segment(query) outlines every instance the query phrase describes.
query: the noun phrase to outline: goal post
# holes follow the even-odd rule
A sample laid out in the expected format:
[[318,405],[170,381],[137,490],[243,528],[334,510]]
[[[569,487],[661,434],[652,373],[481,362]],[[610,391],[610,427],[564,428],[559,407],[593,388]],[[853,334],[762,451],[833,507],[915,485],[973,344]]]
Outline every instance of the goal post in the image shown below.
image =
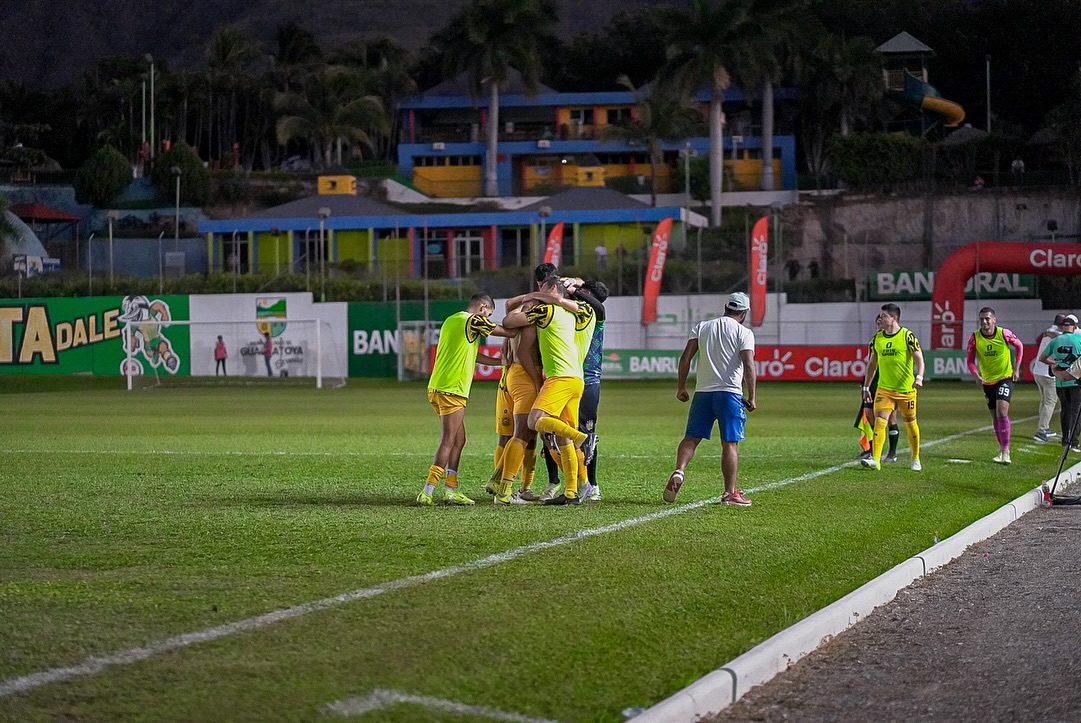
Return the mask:
[[426,320],[400,320],[398,324],[399,351],[397,372],[399,381],[410,381],[429,378],[431,371],[431,349],[437,338],[439,324]]
[[[328,321],[316,319],[202,320],[152,320],[124,321],[121,331],[124,353],[121,370],[129,390],[158,386],[268,384],[338,388],[344,386],[348,372],[343,340],[337,340]],[[266,354],[268,333],[270,340],[270,355]]]

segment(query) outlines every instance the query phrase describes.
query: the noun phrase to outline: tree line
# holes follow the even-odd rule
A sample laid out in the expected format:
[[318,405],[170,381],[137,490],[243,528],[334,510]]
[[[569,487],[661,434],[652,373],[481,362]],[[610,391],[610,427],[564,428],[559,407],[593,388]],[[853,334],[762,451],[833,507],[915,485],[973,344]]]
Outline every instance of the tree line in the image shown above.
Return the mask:
[[[694,0],[683,6],[658,5],[617,13],[602,30],[562,40],[554,35],[558,17],[555,0],[472,0],[418,52],[409,52],[392,38],[357,40],[335,47],[321,47],[312,31],[295,22],[280,26],[270,43],[258,42],[233,25],[221,25],[206,44],[199,68],[171,68],[164,58],[116,57],[102,60],[75,86],[47,91],[9,82],[0,83],[0,159],[17,165],[53,159],[63,168],[77,168],[100,147],[109,145],[133,163],[140,161],[147,112],[144,94],[153,86],[154,137],[190,146],[212,164],[254,170],[278,169],[287,158],[298,155],[321,167],[361,158],[394,161],[401,102],[419,91],[465,71],[475,96],[489,99],[488,153],[494,155],[501,87],[515,68],[531,89],[542,83],[564,92],[633,88],[639,111],[609,136],[644,141],[655,163],[657,143],[704,131],[688,122],[689,97],[705,89],[711,98],[703,120],[711,138],[710,196],[722,186],[720,98],[733,87],[760,101],[762,145],[769,148],[774,130],[773,87],[795,87],[799,101],[785,122],[797,136],[804,171],[819,177],[829,171],[830,138],[855,132],[888,130],[897,110],[885,94],[876,46],[905,29],[935,49],[930,81],[946,96],[962,103],[974,125],[983,126],[987,113],[985,75],[990,67],[992,129],[1019,139],[1046,127],[1060,139],[1066,164],[1076,165],[1081,109],[1081,40],[1074,31],[1081,23],[1081,2],[1074,0]],[[485,193],[495,194],[494,163],[486,163]],[[770,164],[764,164],[762,186],[772,187]]]

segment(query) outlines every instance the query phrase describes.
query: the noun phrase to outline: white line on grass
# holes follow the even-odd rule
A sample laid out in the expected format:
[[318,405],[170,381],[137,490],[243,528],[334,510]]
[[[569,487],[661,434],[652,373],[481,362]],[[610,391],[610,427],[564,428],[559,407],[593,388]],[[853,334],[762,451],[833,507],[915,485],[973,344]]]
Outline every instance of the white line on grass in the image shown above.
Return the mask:
[[349,716],[358,716],[397,704],[409,703],[446,711],[461,716],[471,716],[515,723],[559,723],[555,721],[511,713],[484,706],[475,706],[437,698],[410,694],[392,690],[376,689],[369,697],[355,697],[330,704],[325,707],[325,713]]
[[[163,653],[192,645],[208,642],[234,634],[259,629],[280,622],[354,601],[365,599],[474,571],[511,561],[530,554],[566,545],[576,541],[621,530],[686,512],[719,502],[720,496],[666,509],[599,527],[578,531],[550,540],[530,544],[424,574],[402,578],[368,588],[360,589],[278,610],[231,623],[181,635],[104,656],[89,658],[74,666],[55,668],[0,682],[0,697],[31,690],[44,685],[82,676],[94,675],[110,667],[135,663]],[[856,465],[858,461],[852,461],[748,489],[748,493],[775,489],[815,478]],[[991,429],[989,425],[921,444],[921,448],[927,448]]]

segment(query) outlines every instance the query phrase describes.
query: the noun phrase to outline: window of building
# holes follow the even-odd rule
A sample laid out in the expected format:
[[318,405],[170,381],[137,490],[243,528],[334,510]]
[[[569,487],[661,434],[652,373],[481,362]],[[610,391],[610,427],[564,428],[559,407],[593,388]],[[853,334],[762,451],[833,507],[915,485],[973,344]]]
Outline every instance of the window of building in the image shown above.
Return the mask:
[[504,227],[501,231],[501,267],[524,266],[533,266],[530,248],[530,231],[529,227],[515,228],[508,228]]
[[629,121],[631,119],[630,108],[609,108],[607,111],[607,124],[617,124]]
[[578,108],[570,110],[570,120],[572,124],[583,125],[592,125],[594,122],[594,113],[592,108]]

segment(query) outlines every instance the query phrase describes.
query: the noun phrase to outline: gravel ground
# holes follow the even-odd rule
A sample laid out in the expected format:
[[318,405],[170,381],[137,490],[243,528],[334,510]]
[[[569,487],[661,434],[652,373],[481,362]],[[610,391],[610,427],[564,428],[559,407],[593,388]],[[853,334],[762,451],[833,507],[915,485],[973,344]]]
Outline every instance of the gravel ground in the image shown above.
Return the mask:
[[900,592],[897,598],[770,681],[749,691],[738,703],[705,721],[827,721],[831,722],[940,721],[1027,721],[1075,723],[1081,720],[1081,573],[1081,505],[1030,511],[997,535],[972,547],[954,562]]

